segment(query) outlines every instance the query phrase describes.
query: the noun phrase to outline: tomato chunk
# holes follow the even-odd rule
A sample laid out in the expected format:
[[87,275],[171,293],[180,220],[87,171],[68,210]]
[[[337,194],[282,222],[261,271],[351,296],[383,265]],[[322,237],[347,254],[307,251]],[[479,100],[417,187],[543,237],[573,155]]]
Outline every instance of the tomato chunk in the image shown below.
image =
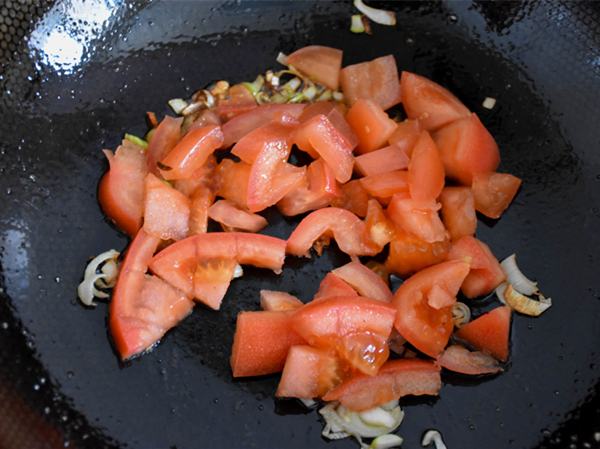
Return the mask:
[[215,196],[210,188],[203,186],[199,186],[196,190],[191,200],[189,219],[189,227],[188,236],[190,236],[207,232],[209,209],[214,202]]
[[511,315],[511,310],[510,306],[503,306],[495,309],[487,313],[468,323],[455,333],[456,337],[464,340],[474,347],[479,351],[488,351],[495,358],[501,361],[507,361],[509,354],[509,339]]
[[355,160],[355,170],[364,177],[407,168],[410,160],[406,153],[401,149],[400,145],[396,144],[369,153],[358,156]]
[[378,104],[370,100],[361,99],[354,104],[348,112],[346,119],[348,123],[360,141],[356,148],[357,154],[365,154],[379,149],[383,147],[398,125],[391,119]]
[[265,146],[279,146],[286,149],[287,154],[281,158],[287,161],[289,154],[291,142],[291,136],[294,126],[286,125],[276,122],[272,122],[262,126],[251,132],[242,138],[235,144],[231,150],[231,154],[235,155],[248,164],[253,164],[256,158]]
[[183,194],[159,179],[151,173],[147,175],[146,184],[146,190],[144,212],[144,223],[143,227],[146,232],[165,240],[181,240],[187,237],[189,226],[189,221],[191,201]]
[[347,102],[352,106],[361,99],[372,100],[385,110],[401,102],[401,90],[397,67],[395,59],[393,55],[388,55],[370,61],[348,66],[342,69],[341,74],[341,80],[342,88]]
[[299,299],[287,293],[275,291],[261,290],[260,297],[261,308],[266,311],[285,311],[296,310],[304,305]]
[[237,206],[243,209],[247,209],[248,186],[251,172],[251,166],[244,162],[235,162],[230,159],[223,159],[214,172],[217,179],[218,189],[218,196],[226,199]]
[[402,72],[401,81],[401,87],[402,103],[409,118],[414,120],[418,119],[424,130],[433,131],[458,120],[465,117],[469,117],[470,113],[467,107],[450,92],[438,84],[424,77],[408,72]]
[[143,200],[145,189],[145,183],[147,172],[147,158],[143,148],[134,144],[128,140],[124,140],[121,146],[119,146],[114,155],[110,150],[103,150],[110,164],[110,168],[100,181],[98,192],[98,198],[103,210],[113,223],[132,237],[136,235],[142,224],[142,219],[144,204]]
[[513,175],[490,172],[474,173],[472,186],[473,192],[475,209],[488,217],[498,219],[508,207],[516,195],[521,184],[521,180]]
[[393,304],[398,308],[394,324],[396,328],[404,338],[419,350],[428,355],[435,358],[439,356],[447,344],[454,327],[452,319],[451,305],[439,308],[436,303],[430,304],[430,297],[444,293],[454,299],[463,281],[469,272],[469,264],[463,260],[456,260],[438,264],[420,271],[408,279],[399,287],[394,296]]
[[390,218],[408,232],[428,243],[432,243],[442,241],[447,238],[447,233],[441,220],[437,212],[440,208],[440,205],[434,201],[430,201],[422,203],[418,202],[411,198],[409,194],[398,193],[393,196],[387,211]]
[[409,191],[408,174],[407,170],[395,170],[364,177],[360,179],[362,185],[368,193],[378,198],[389,198],[398,193],[405,193]]
[[157,162],[162,161],[172,150],[182,138],[181,129],[183,118],[174,118],[166,115],[163,120],[153,132],[147,149],[148,161],[148,172],[153,174],[158,177],[162,177],[157,166]]
[[408,168],[408,181],[411,198],[419,202],[436,201],[444,186],[445,180],[444,168],[437,147],[435,143],[427,131],[423,131],[416,144],[413,151]]
[[343,266],[333,270],[332,273],[356,290],[361,296],[376,299],[384,302],[391,303],[393,298],[392,293],[389,288],[381,278],[367,267],[358,262],[351,262]]
[[500,157],[497,143],[478,118],[476,114],[472,113],[470,117],[464,118],[437,131],[433,136],[439,150],[446,176],[462,185],[471,186],[474,174],[484,172],[495,172],[500,162]]
[[386,362],[375,376],[371,376],[360,373],[353,374],[343,381],[341,385],[323,397],[325,401],[337,400],[347,409],[358,412],[367,411],[391,401],[407,395],[437,395],[441,386],[440,368],[435,365],[432,361],[413,358],[392,360]]
[[490,374],[498,372],[502,370],[497,361],[487,352],[479,352],[481,351],[472,352],[460,345],[451,345],[436,359],[436,365],[452,371],[470,375]]
[[390,145],[396,145],[406,153],[409,158],[412,156],[412,152],[416,144],[423,129],[420,124],[419,120],[412,120],[408,119],[397,124],[396,129],[389,138],[388,141]]
[[390,242],[394,237],[397,227],[385,214],[381,206],[377,200],[369,200],[367,215],[365,222],[365,229],[363,233],[363,239],[364,243],[373,247],[376,252],[380,252],[386,244]]
[[345,209],[360,217],[366,217],[368,208],[369,194],[363,186],[361,180],[352,180],[340,186],[342,195],[331,202],[331,206],[339,208]]
[[464,236],[474,236],[477,225],[477,219],[474,204],[474,200],[473,191],[467,187],[444,187],[440,196],[440,202],[442,205],[441,212],[442,220],[453,241],[457,241]]
[[147,275],[148,265],[160,242],[159,238],[149,235],[142,228],[131,244],[121,265],[119,276],[112,297],[109,308],[109,320],[110,330],[117,349],[123,361],[148,349],[160,339],[166,331],[175,326],[192,311],[193,303],[183,292],[171,286],[165,282],[153,276]]
[[259,312],[242,312],[238,315],[236,329],[230,362],[234,377],[243,377],[264,375],[283,371],[288,352],[292,346],[306,344],[305,340],[292,329],[291,315],[287,312],[257,311]]
[[228,92],[229,98],[220,100],[217,109],[218,115],[227,120],[230,120],[239,115],[250,111],[258,107],[256,100],[252,92],[247,87],[242,84],[237,84],[230,87]]
[[322,298],[341,296],[358,296],[357,291],[351,287],[348,283],[344,282],[341,278],[330,272],[325,277],[321,282],[317,293],[314,298],[314,300]]
[[226,200],[219,200],[209,208],[208,215],[211,219],[220,223],[224,231],[229,232],[250,232],[255,233],[259,232],[267,226],[267,220],[262,216],[248,212],[237,207]]
[[343,53],[341,50],[323,46],[314,45],[301,48],[291,53],[287,58],[287,65],[292,66],[315,82],[337,92],[340,82],[339,80]]
[[[201,185],[209,188],[212,190],[216,190],[214,175],[214,171],[217,166],[216,156],[210,155],[206,162],[199,168],[188,178],[169,181],[173,187],[185,195],[189,198],[193,197],[196,191]],[[161,178],[163,175],[157,177]]]

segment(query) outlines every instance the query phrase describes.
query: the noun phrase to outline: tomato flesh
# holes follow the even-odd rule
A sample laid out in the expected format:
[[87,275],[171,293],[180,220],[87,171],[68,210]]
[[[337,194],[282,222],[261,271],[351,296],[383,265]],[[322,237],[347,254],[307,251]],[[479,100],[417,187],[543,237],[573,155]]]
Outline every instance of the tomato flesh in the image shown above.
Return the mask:
[[156,236],[164,240],[181,240],[187,237],[189,226],[189,221],[191,202],[185,195],[165,183],[152,174],[148,174],[146,181],[146,189],[144,213],[144,223],[143,227],[146,232]]
[[158,177],[162,177],[158,168],[157,162],[162,161],[172,150],[182,138],[181,129],[183,118],[174,118],[166,115],[163,120],[153,132],[147,149],[148,161],[148,172],[153,174]]
[[285,292],[261,290],[260,295],[260,300],[261,308],[266,311],[291,311],[296,310],[304,305],[299,299]]
[[442,206],[441,211],[442,220],[453,241],[457,241],[464,236],[474,236],[477,225],[477,219],[474,204],[473,190],[468,187],[457,187],[451,186],[449,187],[444,187],[440,196],[440,202]]
[[331,206],[344,209],[360,217],[364,217],[367,215],[369,195],[367,191],[363,186],[361,180],[351,180],[341,186],[341,197],[336,198],[331,202]]
[[357,291],[339,277],[331,272],[329,272],[321,282],[317,293],[314,297],[314,300],[331,297],[342,296],[358,296]]
[[488,217],[498,219],[508,207],[516,195],[522,181],[514,175],[490,172],[474,173],[472,186],[474,198],[474,205],[475,209]]
[[217,181],[218,188],[217,192],[219,196],[226,199],[237,206],[243,209],[247,209],[248,186],[251,172],[251,166],[244,162],[235,162],[230,159],[223,159],[216,169],[215,174]]
[[408,119],[398,124],[396,129],[389,138],[388,141],[390,145],[396,145],[405,152],[409,159],[412,155],[413,150],[423,129],[418,120],[412,120]]
[[511,315],[511,310],[510,306],[503,306],[495,309],[490,312],[483,315],[468,323],[455,333],[456,337],[464,340],[480,351],[488,351],[495,358],[501,361],[507,361],[509,354],[509,339]]
[[408,174],[407,170],[394,170],[368,176],[360,179],[361,184],[369,194],[379,199],[389,198],[398,193],[405,193],[409,191]]
[[255,233],[259,232],[267,226],[267,220],[262,216],[248,212],[237,207],[226,200],[220,200],[211,205],[208,211],[208,216],[213,220],[221,224],[225,232],[250,232]]
[[392,303],[393,295],[389,288],[381,278],[368,268],[358,262],[351,262],[343,266],[333,270],[332,273],[356,290],[360,296],[376,299],[388,303]]
[[479,352],[481,351],[472,352],[460,345],[451,345],[436,359],[436,365],[452,371],[470,375],[492,374],[502,370],[497,361],[487,352]]
[[411,198],[409,194],[398,193],[393,196],[387,211],[389,217],[403,229],[420,239],[428,243],[432,243],[442,241],[447,238],[447,232],[437,212],[440,208],[440,205],[434,201],[430,201],[422,203],[418,202]]
[[346,119],[348,123],[360,141],[356,148],[357,154],[365,154],[382,148],[386,143],[398,125],[391,119],[378,104],[370,100],[360,99],[349,109]]
[[369,153],[364,154],[356,157],[355,162],[355,170],[363,176],[368,176],[375,175],[391,171],[404,169],[408,167],[410,160],[407,155],[398,144],[394,144]]
[[190,236],[207,232],[208,224],[209,209],[214,202],[215,196],[211,189],[204,186],[199,186],[192,197],[191,202],[189,218],[188,222],[189,226],[188,236]]
[[301,48],[291,53],[287,58],[287,65],[292,66],[315,82],[335,91],[339,88],[340,80],[339,82],[343,51],[329,47],[314,45]]
[[416,144],[413,151],[408,168],[408,182],[410,194],[415,201],[422,202],[435,201],[441,193],[445,183],[445,177],[444,170],[437,146],[427,131],[423,131]]

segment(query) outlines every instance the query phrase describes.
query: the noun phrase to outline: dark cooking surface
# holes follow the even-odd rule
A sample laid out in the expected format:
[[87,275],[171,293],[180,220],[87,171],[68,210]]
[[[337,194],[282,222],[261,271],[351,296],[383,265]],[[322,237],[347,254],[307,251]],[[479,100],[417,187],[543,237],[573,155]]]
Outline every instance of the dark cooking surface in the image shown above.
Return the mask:
[[[416,448],[425,429],[439,428],[449,448],[569,448],[600,447],[600,392],[596,350],[600,350],[598,257],[600,220],[600,132],[600,23],[598,5],[590,3],[503,2],[393,3],[399,24],[393,28],[374,25],[372,37],[348,32],[351,5],[327,2],[157,3],[143,5],[97,0],[71,1],[49,10],[21,48],[2,46],[0,90],[0,256],[3,291],[0,297],[0,405],[0,447],[10,447],[26,438],[50,441],[52,446],[157,448],[310,447],[359,447],[350,440],[328,443],[320,436],[322,425],[315,411],[307,413],[294,402],[273,399],[278,377],[233,381],[228,362],[237,311],[257,308],[260,288],[286,290],[306,301],[313,295],[324,272],[348,259],[331,249],[318,259],[288,258],[281,276],[248,267],[242,280],[233,281],[220,313],[199,307],[151,353],[126,364],[119,363],[106,333],[107,303],[86,310],[76,299],[76,288],[88,258],[111,248],[123,250],[128,240],[106,222],[96,200],[97,183],[107,167],[101,148],[115,149],[124,132],[144,133],[144,112],[167,113],[166,100],[187,95],[215,79],[248,80],[274,66],[278,51],[288,53],[309,43],[343,48],[345,65],[393,53],[400,68],[425,75],[449,88],[481,117],[499,143],[503,159],[500,169],[523,178],[523,186],[513,205],[498,222],[480,222],[477,233],[500,259],[516,251],[522,271],[538,279],[543,292],[553,298],[554,306],[540,318],[513,317],[510,360],[504,374],[478,380],[447,374],[439,398],[403,398],[406,417],[399,430],[406,448]],[[293,224],[267,211],[274,221],[265,232],[287,238]],[[10,11],[1,7],[0,43],[12,32],[2,28]],[[480,106],[487,95],[499,99],[491,112]],[[7,430],[8,423],[20,422],[28,431]]]

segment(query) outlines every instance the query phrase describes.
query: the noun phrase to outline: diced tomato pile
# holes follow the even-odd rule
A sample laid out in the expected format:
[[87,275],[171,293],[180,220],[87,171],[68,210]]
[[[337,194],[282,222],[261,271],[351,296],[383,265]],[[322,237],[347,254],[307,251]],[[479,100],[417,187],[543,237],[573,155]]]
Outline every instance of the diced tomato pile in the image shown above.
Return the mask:
[[[489,247],[475,237],[477,212],[497,220],[518,192],[520,179],[496,171],[500,162],[499,147],[477,115],[443,87],[420,75],[398,71],[393,55],[342,68],[342,51],[316,46],[300,49],[286,59],[294,70],[333,92],[342,86],[345,100],[307,101],[294,104],[259,104],[246,83],[232,86],[218,104],[184,120],[167,117],[152,131],[147,151],[127,140],[113,153],[105,150],[111,168],[100,181],[99,200],[107,216],[133,239],[122,264],[110,308],[110,329],[121,358],[127,359],[150,348],[193,309],[194,300],[218,310],[231,281],[241,274],[240,265],[248,264],[280,273],[286,257],[311,257],[313,249],[319,256],[332,241],[353,260],[325,275],[313,300],[305,304],[285,292],[262,291],[260,301],[263,310],[240,312],[230,361],[234,378],[283,372],[276,396],[340,401],[348,410],[365,411],[405,395],[439,394],[441,368],[474,375],[497,372],[509,355],[510,306],[499,307],[456,330],[452,313],[460,290],[468,299],[490,295],[507,277]],[[257,234],[269,224],[260,213],[273,205],[286,217],[305,214],[287,240]],[[361,262],[387,249],[387,261],[373,271]],[[304,152],[312,161],[299,167],[289,162],[292,151]],[[395,293],[388,286],[388,272],[405,279]],[[390,355],[389,342],[407,346],[412,350]],[[385,109],[401,104],[406,114],[390,116]],[[220,224],[224,232],[207,232],[209,219]],[[452,335],[464,343],[448,345]]]

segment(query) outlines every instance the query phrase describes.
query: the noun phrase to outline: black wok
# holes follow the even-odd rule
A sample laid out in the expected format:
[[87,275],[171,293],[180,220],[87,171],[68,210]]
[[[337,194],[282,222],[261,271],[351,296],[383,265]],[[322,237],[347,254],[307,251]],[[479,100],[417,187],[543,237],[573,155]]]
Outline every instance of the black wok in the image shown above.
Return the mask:
[[[276,66],[275,56],[313,43],[344,49],[344,66],[393,53],[400,69],[422,74],[449,88],[478,114],[499,143],[502,156],[501,170],[524,179],[516,201],[499,221],[481,220],[476,234],[501,258],[516,252],[521,269],[539,281],[542,291],[553,298],[554,306],[540,318],[513,317],[510,360],[504,373],[479,380],[446,373],[439,398],[402,398],[406,418],[397,433],[405,438],[405,448],[416,448],[425,429],[440,429],[449,448],[600,448],[599,326],[600,174],[600,8],[596,2],[392,2],[377,4],[397,11],[398,24],[393,28],[374,25],[372,36],[351,34],[348,17],[354,12],[350,2],[161,2],[144,4],[104,0],[68,1],[55,5],[5,1],[0,7],[0,74],[0,252],[2,292],[0,298],[0,447],[260,448],[357,447],[351,440],[328,443],[320,436],[322,425],[316,412],[308,412],[293,401],[273,399],[279,377],[233,380],[228,363],[237,311],[257,309],[260,288],[286,290],[306,301],[313,295],[324,272],[348,260],[333,247],[320,258],[287,260],[282,276],[248,268],[243,279],[233,282],[220,313],[199,307],[148,355],[120,364],[108,336],[106,302],[93,309],[82,307],[75,295],[87,258],[109,249],[124,250],[129,240],[106,221],[96,200],[97,183],[108,165],[100,149],[116,148],[124,133],[144,134],[144,112],[169,113],[166,100],[188,95],[217,78],[240,82]],[[268,233],[287,238],[294,223],[268,210]],[[492,111],[481,107],[486,96],[499,100]],[[490,305],[490,300],[475,305],[481,310]]]

